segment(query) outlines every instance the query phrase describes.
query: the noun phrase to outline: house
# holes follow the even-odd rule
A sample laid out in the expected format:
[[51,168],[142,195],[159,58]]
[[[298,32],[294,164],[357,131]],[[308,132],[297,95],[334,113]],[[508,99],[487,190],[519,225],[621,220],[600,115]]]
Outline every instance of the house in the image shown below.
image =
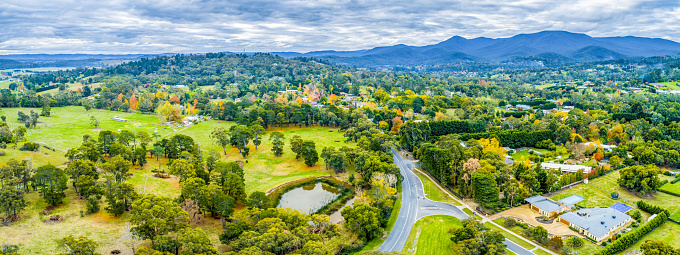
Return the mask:
[[538,211],[541,214],[548,217],[554,216],[560,213],[564,212],[570,208],[565,205],[548,198],[544,197],[540,195],[535,195],[537,196],[530,197],[523,200],[530,204],[531,209]]
[[524,105],[519,104],[515,106],[517,107],[516,108],[518,111],[523,110],[527,110],[531,108],[532,107],[528,105]]
[[119,118],[118,116],[114,116],[112,119],[112,120],[117,121],[125,122],[129,121],[127,119]]
[[598,242],[605,240],[615,234],[617,230],[625,226],[631,221],[631,217],[623,213],[611,208],[602,208],[596,207],[594,208],[586,208],[573,212],[569,212],[564,214],[559,217],[559,221],[578,231],[580,233]]
[[580,171],[578,170],[582,170],[584,174],[588,174],[592,169],[593,168],[589,166],[577,165],[570,165],[566,164],[552,163],[545,162],[540,164],[542,169],[555,170],[560,170],[564,173],[574,173]]

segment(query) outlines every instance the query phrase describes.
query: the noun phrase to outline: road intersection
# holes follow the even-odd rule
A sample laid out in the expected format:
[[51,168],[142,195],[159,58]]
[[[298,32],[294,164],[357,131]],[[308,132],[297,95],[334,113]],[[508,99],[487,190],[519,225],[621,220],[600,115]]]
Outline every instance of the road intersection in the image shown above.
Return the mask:
[[[417,220],[423,217],[433,215],[447,215],[462,219],[467,219],[468,215],[459,207],[448,203],[437,202],[426,198],[422,182],[412,171],[415,166],[414,162],[403,157],[394,149],[392,149],[393,156],[395,164],[399,167],[401,173],[404,178],[402,182],[402,202],[398,217],[392,230],[379,249],[381,251],[401,251],[404,247],[414,225]],[[504,243],[510,251],[520,255],[530,255],[534,253],[506,239]],[[498,224],[483,217],[483,222],[489,222],[501,228]],[[527,240],[520,236],[508,231],[510,233],[522,239]],[[553,253],[541,247],[546,252]]]

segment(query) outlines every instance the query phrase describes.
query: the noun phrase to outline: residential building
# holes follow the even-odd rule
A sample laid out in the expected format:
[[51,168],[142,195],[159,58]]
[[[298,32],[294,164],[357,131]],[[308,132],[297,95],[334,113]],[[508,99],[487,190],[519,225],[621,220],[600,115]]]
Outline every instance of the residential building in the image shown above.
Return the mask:
[[580,233],[598,242],[603,241],[615,234],[621,228],[625,226],[631,221],[631,217],[623,213],[611,208],[602,208],[597,207],[593,208],[587,208],[572,212],[565,213],[559,217],[559,221],[578,231]]
[[530,197],[523,200],[530,204],[531,209],[538,211],[541,214],[548,217],[552,217],[569,209],[569,207],[563,204],[537,194],[536,196]]
[[574,173],[580,171],[578,170],[582,170],[584,174],[589,174],[592,169],[593,168],[589,166],[577,165],[573,165],[554,163],[545,162],[540,164],[542,169],[556,170],[560,170],[564,173]]

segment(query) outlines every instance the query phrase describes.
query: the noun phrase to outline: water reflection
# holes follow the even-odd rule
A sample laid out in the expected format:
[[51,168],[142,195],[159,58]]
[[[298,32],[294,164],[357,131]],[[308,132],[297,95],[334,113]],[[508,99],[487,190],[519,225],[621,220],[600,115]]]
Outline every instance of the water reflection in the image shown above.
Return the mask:
[[293,189],[283,194],[277,207],[280,208],[286,208],[299,209],[307,213],[313,213],[325,205],[331,202],[341,194],[341,190],[325,183],[314,183]]

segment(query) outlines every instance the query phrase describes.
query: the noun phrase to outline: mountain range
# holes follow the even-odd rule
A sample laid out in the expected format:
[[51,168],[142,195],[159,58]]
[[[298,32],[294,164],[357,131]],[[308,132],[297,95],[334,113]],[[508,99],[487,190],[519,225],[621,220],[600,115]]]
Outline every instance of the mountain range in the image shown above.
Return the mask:
[[402,44],[365,50],[351,51],[317,51],[305,53],[287,52],[274,53],[284,57],[315,57],[352,65],[363,66],[430,65],[463,62],[496,62],[523,59],[530,59],[563,62],[582,62],[672,55],[680,53],[680,43],[664,39],[627,36],[623,37],[592,37],[584,34],[561,31],[544,31],[536,33],[516,35],[508,38],[498,38],[494,39],[482,37],[471,39],[455,36],[434,45],[420,46],[410,46]]

